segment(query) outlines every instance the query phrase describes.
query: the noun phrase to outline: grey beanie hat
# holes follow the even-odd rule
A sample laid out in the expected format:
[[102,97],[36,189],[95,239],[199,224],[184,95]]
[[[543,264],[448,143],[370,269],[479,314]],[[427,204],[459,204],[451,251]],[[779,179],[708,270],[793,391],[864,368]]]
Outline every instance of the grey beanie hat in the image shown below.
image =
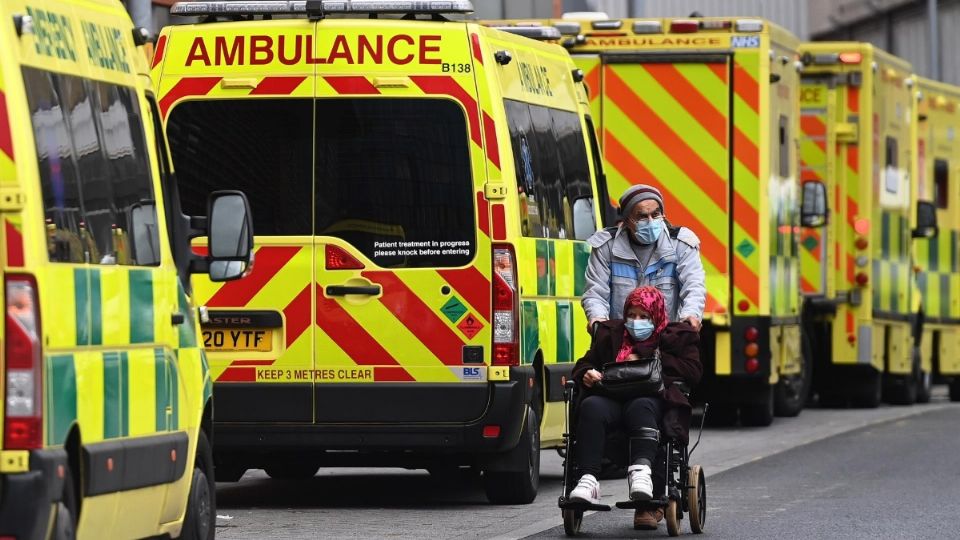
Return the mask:
[[644,184],[637,184],[627,189],[619,199],[619,203],[621,216],[627,217],[634,206],[644,200],[656,200],[661,210],[665,212],[662,196],[659,190],[652,186]]

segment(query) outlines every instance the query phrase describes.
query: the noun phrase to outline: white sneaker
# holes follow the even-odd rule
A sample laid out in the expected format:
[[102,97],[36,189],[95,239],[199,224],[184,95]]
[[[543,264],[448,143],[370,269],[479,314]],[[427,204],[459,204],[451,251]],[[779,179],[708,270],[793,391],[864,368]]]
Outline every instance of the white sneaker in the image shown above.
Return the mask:
[[653,487],[651,474],[652,472],[650,466],[644,465],[631,465],[628,469],[628,479],[629,499],[635,501],[644,501],[652,499],[653,491]]
[[571,492],[568,499],[572,501],[578,501],[596,504],[600,504],[600,487],[599,482],[592,474],[585,474],[580,479],[576,487]]

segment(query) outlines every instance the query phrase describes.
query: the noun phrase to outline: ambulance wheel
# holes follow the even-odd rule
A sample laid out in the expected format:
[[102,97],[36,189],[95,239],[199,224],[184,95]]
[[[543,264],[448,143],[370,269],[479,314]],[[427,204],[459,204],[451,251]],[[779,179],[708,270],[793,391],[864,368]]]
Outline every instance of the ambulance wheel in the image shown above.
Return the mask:
[[318,471],[319,465],[308,462],[276,462],[264,468],[267,475],[272,479],[289,480],[305,479],[314,477]]
[[707,505],[706,500],[706,488],[705,477],[701,465],[694,465],[689,469],[688,486],[688,508],[691,530],[698,534],[703,532],[705,526]]
[[916,360],[915,382],[916,388],[916,403],[927,403],[931,400],[932,386],[932,374],[923,370],[921,360],[919,347],[916,347],[914,353]]
[[706,425],[712,427],[726,427],[731,426],[736,423],[738,416],[738,407],[726,404],[711,404],[708,410],[705,421]]
[[676,500],[671,499],[665,510],[666,523],[669,536],[673,537],[680,535],[680,521],[678,513],[678,505]]
[[880,373],[872,370],[867,375],[861,379],[855,388],[850,401],[852,406],[862,408],[877,408],[881,402],[882,394],[882,377]]
[[570,536],[575,536],[579,533],[582,523],[583,511],[579,511],[570,509],[566,509],[562,511],[565,535]]
[[740,416],[741,424],[745,427],[764,427],[768,426],[773,422],[774,414],[774,410],[773,387],[767,386],[760,393],[760,399],[753,403],[746,405],[742,405],[740,409]]
[[204,431],[199,431],[195,463],[193,470],[187,509],[180,538],[184,540],[212,540],[215,535],[216,508],[213,458],[210,445]]
[[57,504],[55,510],[53,534],[52,538],[56,540],[73,540],[76,536],[76,528],[78,516],[77,507],[76,493],[74,489],[73,478],[69,465],[64,465],[64,478],[61,499]]
[[949,394],[951,402],[956,402],[960,401],[960,377],[954,377],[949,386]]
[[774,406],[776,416],[785,417],[797,417],[803,409],[807,400],[812,379],[812,355],[808,337],[802,335],[801,340],[802,353],[801,360],[801,370],[799,374],[781,377],[774,390]]
[[503,457],[509,461],[522,461],[526,463],[525,469],[516,471],[483,471],[483,484],[488,500],[494,504],[529,504],[536,498],[539,485],[540,467],[540,429],[539,420],[534,410],[528,406],[525,422],[518,445]]

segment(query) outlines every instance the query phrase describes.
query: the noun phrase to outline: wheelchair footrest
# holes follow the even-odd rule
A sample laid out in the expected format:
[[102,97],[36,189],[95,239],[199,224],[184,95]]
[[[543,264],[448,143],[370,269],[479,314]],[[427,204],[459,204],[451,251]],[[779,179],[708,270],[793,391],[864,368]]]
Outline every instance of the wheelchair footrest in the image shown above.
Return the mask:
[[655,498],[643,501],[637,501],[629,500],[616,502],[616,507],[622,509],[642,509],[640,510],[650,509],[650,510],[667,506],[669,503],[669,498],[664,497],[662,498]]
[[580,501],[569,501],[561,497],[558,505],[561,510],[588,511],[611,511],[611,506],[603,504],[596,504]]

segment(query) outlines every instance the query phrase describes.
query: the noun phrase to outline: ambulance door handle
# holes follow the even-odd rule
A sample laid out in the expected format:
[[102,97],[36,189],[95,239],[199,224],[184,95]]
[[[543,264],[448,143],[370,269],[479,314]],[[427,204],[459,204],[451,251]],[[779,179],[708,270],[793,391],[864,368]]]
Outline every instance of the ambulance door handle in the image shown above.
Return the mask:
[[381,293],[382,289],[379,285],[365,286],[351,286],[331,285],[326,287],[325,291],[328,296],[342,296],[350,294],[375,296]]
[[185,322],[185,317],[183,313],[178,312],[174,312],[171,317],[171,323],[174,325],[179,325]]

